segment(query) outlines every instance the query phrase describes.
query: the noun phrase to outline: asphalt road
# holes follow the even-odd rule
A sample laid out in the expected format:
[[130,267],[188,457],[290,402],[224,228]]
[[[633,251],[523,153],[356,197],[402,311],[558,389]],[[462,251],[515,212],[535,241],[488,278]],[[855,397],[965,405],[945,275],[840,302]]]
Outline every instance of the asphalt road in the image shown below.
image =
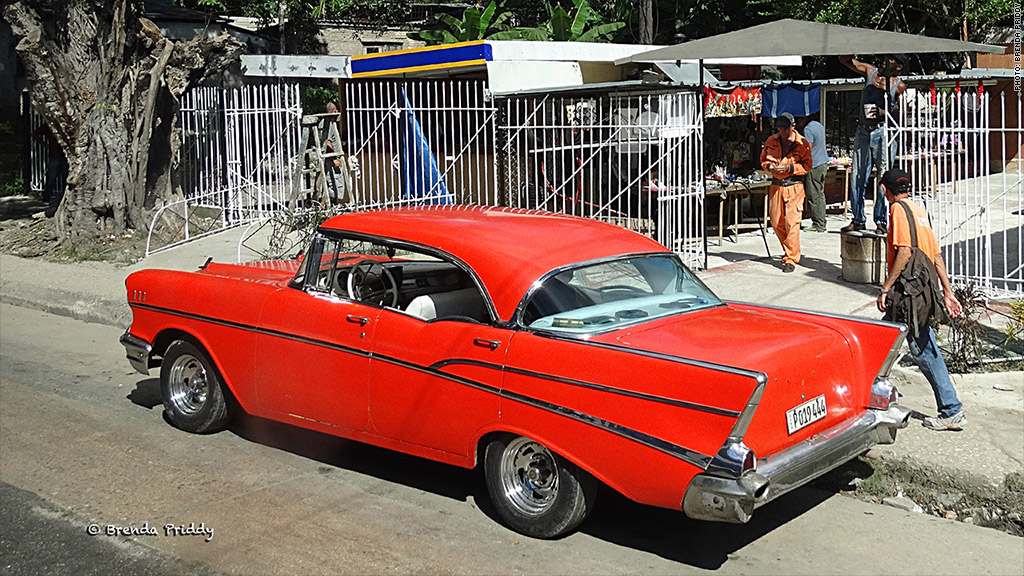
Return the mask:
[[117,341],[121,330],[0,304],[0,482],[0,513],[4,514],[0,573],[65,572],[115,574],[116,569],[82,560],[110,555],[115,567],[126,558],[144,562],[130,573],[341,574],[424,573],[465,574],[691,574],[712,570],[724,574],[1024,574],[1024,540],[1000,532],[872,504],[815,488],[801,489],[758,511],[750,524],[739,526],[695,522],[678,512],[639,506],[608,491],[601,493],[595,511],[579,532],[557,541],[530,540],[508,530],[493,519],[479,474],[248,417],[222,433],[206,436],[188,435],[163,420],[157,380],[132,372]]

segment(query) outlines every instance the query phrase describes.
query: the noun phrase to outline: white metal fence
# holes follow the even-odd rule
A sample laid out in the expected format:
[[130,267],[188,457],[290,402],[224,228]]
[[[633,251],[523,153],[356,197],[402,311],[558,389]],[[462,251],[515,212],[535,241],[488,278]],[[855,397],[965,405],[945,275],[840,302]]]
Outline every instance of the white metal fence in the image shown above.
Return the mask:
[[629,228],[651,237],[680,254],[689,266],[700,268],[705,265],[703,172],[701,167],[703,134],[699,93],[678,91],[667,93],[588,96],[519,96],[504,98],[501,140],[505,188],[510,206],[543,209],[601,220]]
[[972,87],[929,91],[908,90],[901,100],[896,137],[898,144],[896,164],[909,172],[915,185],[915,196],[926,205],[943,251],[943,256],[952,279],[959,284],[973,283],[988,296],[1024,296],[1024,240],[1021,233],[1024,222],[1024,186],[1022,182],[1022,162],[1021,95],[1004,91],[994,97],[988,92]]
[[248,224],[269,219],[293,197],[299,182],[296,170],[299,152],[301,109],[298,84],[248,85],[237,89],[202,87],[193,89],[182,98],[180,113],[183,141],[177,169],[183,196],[158,208],[151,223],[147,243],[147,254],[234,226]]
[[343,87],[344,136],[346,152],[357,159],[361,175],[355,182],[355,203],[360,209],[409,204],[468,204],[497,205],[499,200],[495,161],[495,108],[486,96],[484,81],[347,81]]

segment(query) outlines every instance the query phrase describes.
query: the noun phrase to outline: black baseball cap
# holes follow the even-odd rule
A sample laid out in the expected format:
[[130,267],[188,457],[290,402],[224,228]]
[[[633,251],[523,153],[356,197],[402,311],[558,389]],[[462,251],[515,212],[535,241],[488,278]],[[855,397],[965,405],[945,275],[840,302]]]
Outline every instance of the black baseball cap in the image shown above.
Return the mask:
[[795,122],[794,116],[790,113],[784,112],[776,118],[774,124],[775,128],[781,128],[788,127],[792,126]]
[[891,193],[896,194],[904,192],[910,187],[911,181],[909,175],[901,169],[897,168],[891,168],[882,175],[881,182]]
[[901,54],[892,54],[891,59],[898,63],[901,67],[906,68],[909,62],[909,58],[907,54],[899,53]]

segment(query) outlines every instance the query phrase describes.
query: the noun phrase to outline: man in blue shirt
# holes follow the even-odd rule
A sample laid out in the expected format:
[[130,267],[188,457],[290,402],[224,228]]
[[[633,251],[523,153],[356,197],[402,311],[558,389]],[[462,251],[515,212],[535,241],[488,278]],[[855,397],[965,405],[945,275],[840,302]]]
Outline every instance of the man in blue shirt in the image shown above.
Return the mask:
[[812,170],[805,175],[805,190],[809,207],[812,223],[810,228],[805,229],[809,232],[827,232],[826,209],[826,204],[824,192],[824,183],[829,161],[829,156],[826,150],[825,139],[825,131],[823,125],[817,120],[818,114],[817,113],[800,118],[798,124],[801,133],[811,146]]

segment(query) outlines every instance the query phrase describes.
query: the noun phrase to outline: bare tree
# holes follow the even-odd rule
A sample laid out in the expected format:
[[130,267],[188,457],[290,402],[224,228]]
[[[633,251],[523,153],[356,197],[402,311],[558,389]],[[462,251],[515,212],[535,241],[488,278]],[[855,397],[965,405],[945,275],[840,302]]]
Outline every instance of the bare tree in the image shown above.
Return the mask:
[[215,38],[200,38],[178,43],[165,39],[155,24],[140,15],[140,0],[27,0],[8,5],[3,14],[20,40],[16,50],[29,78],[33,107],[43,116],[66,153],[70,164],[66,192],[55,219],[59,239],[72,241],[122,233],[131,228],[145,229],[154,205],[179,193],[170,168],[178,156],[181,129],[176,122],[180,96],[191,86],[235,63],[244,45],[226,34]]

